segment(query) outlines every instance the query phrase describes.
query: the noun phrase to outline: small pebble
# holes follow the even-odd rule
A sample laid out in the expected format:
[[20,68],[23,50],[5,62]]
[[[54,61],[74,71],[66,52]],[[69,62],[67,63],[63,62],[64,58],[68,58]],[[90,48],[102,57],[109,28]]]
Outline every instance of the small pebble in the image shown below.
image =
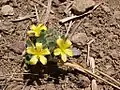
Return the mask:
[[96,3],[92,0],[74,0],[73,2],[72,9],[74,14],[80,14],[84,12],[89,8],[93,7],[95,4]]
[[14,11],[12,7],[9,5],[4,5],[6,6],[2,6],[1,11],[2,15],[6,15],[4,16],[10,15],[14,15]]
[[72,42],[77,44],[78,45],[85,45],[87,43],[88,39],[88,38],[86,34],[87,33],[77,33],[73,35],[71,40]]
[[109,12],[111,11],[110,8],[104,5],[101,5],[104,11],[108,13]]
[[75,47],[72,48],[73,54],[73,56],[80,56],[81,54],[80,50]]
[[119,20],[120,20],[120,11],[115,11],[114,13],[114,17]]
[[86,88],[90,85],[90,81],[88,77],[82,76],[79,80],[77,84],[78,84],[78,87],[82,88]]
[[25,42],[23,41],[15,41],[17,42],[13,43],[10,45],[8,47],[15,52],[19,54],[23,54],[21,53],[25,50],[26,46],[25,48]]

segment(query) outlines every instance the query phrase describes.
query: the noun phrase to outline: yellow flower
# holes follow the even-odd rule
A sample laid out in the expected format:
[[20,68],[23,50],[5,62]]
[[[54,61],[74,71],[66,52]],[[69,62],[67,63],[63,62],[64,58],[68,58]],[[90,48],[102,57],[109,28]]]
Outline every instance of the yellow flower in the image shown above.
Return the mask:
[[47,27],[45,25],[41,24],[37,25],[39,26],[32,25],[31,28],[31,30],[26,33],[31,34],[35,34],[36,37],[39,37],[42,30],[47,30]]
[[50,50],[49,52],[48,48],[43,49],[42,43],[36,43],[35,47],[27,47],[27,52],[28,54],[32,54],[33,55],[30,60],[30,64],[33,65],[35,65],[38,61],[39,59],[40,61],[43,65],[47,64],[47,57],[46,59],[45,55],[49,55],[50,54]]
[[58,38],[60,39],[56,39],[58,40],[56,41],[58,46],[60,46],[54,50],[54,54],[55,56],[60,55],[61,55],[61,59],[65,62],[67,61],[67,55],[72,56],[73,56],[73,54],[72,50],[69,49],[69,48],[72,44],[70,40],[67,39],[66,41],[61,38]]

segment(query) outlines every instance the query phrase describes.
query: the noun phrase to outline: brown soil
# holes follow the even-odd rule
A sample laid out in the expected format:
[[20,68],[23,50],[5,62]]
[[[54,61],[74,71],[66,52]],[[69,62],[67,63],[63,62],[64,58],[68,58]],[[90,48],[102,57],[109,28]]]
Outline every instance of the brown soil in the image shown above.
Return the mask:
[[[0,3],[0,8],[5,5],[9,5],[13,7],[14,11],[14,15],[8,16],[4,16],[0,13],[0,90],[90,90],[90,88],[92,77],[88,75],[84,75],[84,74],[76,70],[69,68],[59,68],[56,66],[46,66],[45,68],[47,72],[40,76],[36,75],[25,75],[22,73],[26,72],[25,68],[23,64],[23,59],[22,52],[24,51],[25,47],[26,31],[30,30],[30,25],[37,22],[37,21],[36,17],[32,17],[28,19],[20,21],[14,22],[10,21],[16,19],[19,17],[23,17],[27,15],[32,15],[35,13],[35,9],[34,5],[38,6],[37,7],[38,13],[40,17],[42,11],[47,9],[35,2],[33,2],[38,0],[1,0]],[[96,67],[115,79],[120,82],[120,0],[103,0],[103,4],[102,4],[95,9],[92,13],[85,16],[81,18],[78,18],[74,20],[75,22],[70,31],[69,33],[70,35],[72,31],[81,20],[81,23],[76,31],[73,36],[77,34],[78,33],[85,33],[87,36],[88,40],[95,39],[95,40],[96,41],[91,44],[90,52],[90,56],[94,57],[95,61]],[[66,26],[69,26],[69,21],[65,24],[60,24],[58,20],[62,19],[68,16],[69,13],[65,14],[64,10],[65,10],[68,3],[62,4],[65,2],[61,2],[57,0],[53,0],[52,5],[51,7],[54,12],[53,14],[50,14],[49,19],[46,25],[47,25],[48,28],[52,28],[57,27],[62,34],[66,33]],[[86,63],[87,49],[87,45],[82,45],[80,46],[79,46],[81,54],[81,56],[73,59],[73,58],[70,60],[75,62],[84,64],[83,67]],[[118,90],[113,87],[104,83],[103,81],[97,80],[98,90]],[[42,0],[45,5],[47,6],[47,0]],[[39,22],[43,22],[45,17],[43,17],[41,21]],[[100,0],[93,0],[97,2],[102,1]],[[15,74],[13,76],[13,73],[17,73]],[[66,0],[62,0],[60,1],[64,1]],[[65,1],[69,1],[71,0],[67,0]],[[43,16],[45,16],[45,12],[44,14]],[[41,68],[39,65],[39,69]],[[35,67],[33,67],[33,71]]]

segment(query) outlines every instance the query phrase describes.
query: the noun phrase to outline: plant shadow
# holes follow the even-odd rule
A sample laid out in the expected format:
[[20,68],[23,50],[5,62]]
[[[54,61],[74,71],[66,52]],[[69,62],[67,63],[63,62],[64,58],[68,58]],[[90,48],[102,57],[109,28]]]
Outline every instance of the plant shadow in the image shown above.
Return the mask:
[[47,82],[51,82],[51,81],[55,84],[59,84],[59,78],[64,79],[65,77],[66,74],[67,76],[67,71],[60,68],[58,66],[56,62],[49,61],[47,64],[48,65],[43,65],[39,62],[35,65],[28,65],[28,72],[26,72],[31,74],[24,74],[24,80],[27,81],[28,79],[27,85],[31,85],[34,83],[32,82],[37,82],[38,85],[41,85],[42,84],[41,79],[42,79]]

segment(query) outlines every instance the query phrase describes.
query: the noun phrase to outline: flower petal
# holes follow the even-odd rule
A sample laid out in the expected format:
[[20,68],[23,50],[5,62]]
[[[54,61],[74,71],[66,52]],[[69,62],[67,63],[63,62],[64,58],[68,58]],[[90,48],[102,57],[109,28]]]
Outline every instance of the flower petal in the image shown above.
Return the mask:
[[65,53],[61,53],[61,58],[65,63],[67,61],[67,57]]
[[67,39],[65,42],[65,46],[63,47],[68,48],[72,45],[72,44],[70,40]]
[[30,29],[34,31],[36,28],[35,24],[34,26],[33,24]]
[[41,30],[36,30],[35,32],[35,36],[38,37],[39,37],[41,32],[39,31]]
[[34,57],[33,55],[29,62],[30,65],[34,65],[37,64],[38,61],[37,56],[34,55]]
[[58,48],[54,50],[54,54],[55,56],[60,55],[61,51],[62,50]]
[[64,40],[60,38],[58,39],[57,40],[57,45],[61,48],[65,47],[64,46]]
[[50,53],[49,49],[47,48],[45,49],[43,49],[41,53],[43,55],[49,55]]
[[41,55],[39,55],[39,59],[40,61],[43,65],[47,64],[47,58],[45,56]]
[[41,24],[38,25],[38,26],[40,30],[47,30],[47,27],[45,25]]
[[73,54],[72,50],[68,49],[65,49],[65,53],[70,56],[73,56]]
[[28,36],[29,35],[35,33],[35,32],[31,30],[32,31],[27,31]]
[[36,43],[36,47],[37,51],[41,52],[42,48],[42,43]]
[[30,54],[35,54],[35,49],[32,47],[27,47],[27,53]]

